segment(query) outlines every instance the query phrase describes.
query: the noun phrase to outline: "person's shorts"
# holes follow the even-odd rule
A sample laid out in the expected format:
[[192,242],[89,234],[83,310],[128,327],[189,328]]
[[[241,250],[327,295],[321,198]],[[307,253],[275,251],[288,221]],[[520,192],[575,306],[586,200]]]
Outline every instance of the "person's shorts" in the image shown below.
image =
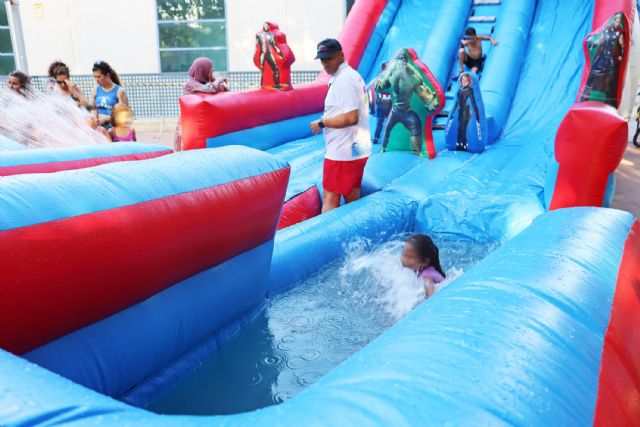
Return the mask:
[[464,63],[469,69],[475,68],[474,67],[478,68],[478,71],[481,71],[483,67],[484,61],[483,57],[477,59],[473,58],[467,54]]
[[350,195],[354,189],[361,187],[364,169],[368,158],[364,158],[356,160],[346,161],[338,161],[325,158],[323,172],[323,188],[334,193],[346,196]]

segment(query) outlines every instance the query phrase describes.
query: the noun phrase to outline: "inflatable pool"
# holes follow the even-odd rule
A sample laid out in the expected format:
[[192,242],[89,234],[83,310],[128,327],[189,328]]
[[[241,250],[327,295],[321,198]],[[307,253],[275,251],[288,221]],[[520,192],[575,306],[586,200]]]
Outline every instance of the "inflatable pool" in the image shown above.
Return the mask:
[[[184,97],[181,101],[186,152],[168,154],[156,149],[151,157],[35,173],[29,169],[0,179],[0,245],[3,255],[0,280],[0,424],[153,425],[348,425],[501,424],[634,425],[640,423],[640,363],[636,325],[640,318],[640,222],[629,213],[603,208],[614,186],[611,177],[627,143],[616,107],[595,99],[581,99],[598,55],[587,48],[615,14],[622,13],[626,41],[638,38],[636,5],[633,1],[462,1],[373,0],[356,2],[340,37],[350,62],[370,81],[377,76],[381,62],[410,46],[441,85],[450,104],[458,87],[449,83],[461,33],[471,23],[501,41],[500,48],[488,49],[486,64],[476,88],[482,92],[487,141],[484,152],[446,151],[445,114],[434,119],[433,158],[421,158],[402,150],[373,155],[365,172],[362,199],[317,216],[323,140],[309,135],[307,124],[321,111],[327,76],[294,90]],[[497,249],[335,368],[280,405],[224,416],[157,415],[142,408],[160,399],[263,312],[265,303],[348,254],[348,243],[365,239],[373,248],[415,231]],[[623,66],[615,100],[621,104],[625,79]],[[206,118],[223,111],[227,119],[214,122]],[[583,131],[585,120],[597,131]],[[624,65],[633,51],[627,44]],[[26,159],[23,164],[47,162]]]

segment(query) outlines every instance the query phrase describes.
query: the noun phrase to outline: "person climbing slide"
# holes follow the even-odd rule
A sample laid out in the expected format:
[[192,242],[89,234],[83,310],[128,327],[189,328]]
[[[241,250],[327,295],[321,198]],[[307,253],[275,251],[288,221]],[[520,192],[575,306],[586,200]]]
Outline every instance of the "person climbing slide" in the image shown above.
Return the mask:
[[464,38],[460,42],[461,46],[458,57],[459,67],[458,73],[453,76],[452,80],[457,80],[464,71],[464,67],[467,66],[471,72],[478,74],[482,72],[484,64],[486,58],[483,54],[482,44],[482,40],[487,40],[491,42],[492,46],[496,46],[500,43],[490,35],[477,35],[475,28],[470,27],[465,30]]

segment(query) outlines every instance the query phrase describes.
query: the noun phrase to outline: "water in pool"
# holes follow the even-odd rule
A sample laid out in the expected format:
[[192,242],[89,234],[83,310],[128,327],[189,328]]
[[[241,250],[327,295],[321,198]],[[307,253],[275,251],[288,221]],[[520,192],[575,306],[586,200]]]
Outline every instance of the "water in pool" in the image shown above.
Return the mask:
[[[264,310],[248,325],[222,346],[172,391],[148,407],[151,411],[168,414],[228,414],[248,411],[279,403],[290,398],[311,384],[390,327],[424,299],[424,288],[413,272],[400,266],[399,258],[403,244],[402,240],[394,240],[372,250],[367,242],[358,242],[350,245],[347,258],[328,266],[296,287],[269,299]],[[441,263],[448,276],[441,289],[488,254],[494,246],[439,240]]]

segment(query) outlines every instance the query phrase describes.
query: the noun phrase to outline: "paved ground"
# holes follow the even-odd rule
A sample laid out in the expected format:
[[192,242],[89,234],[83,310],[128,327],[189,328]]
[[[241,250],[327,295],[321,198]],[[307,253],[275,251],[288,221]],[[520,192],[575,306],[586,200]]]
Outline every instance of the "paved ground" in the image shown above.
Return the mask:
[[137,138],[139,141],[153,143],[167,146],[173,148],[177,119],[160,119],[158,120],[140,120],[136,121],[135,126]]
[[[640,149],[635,147],[630,141],[625,156],[616,172],[617,182],[616,194],[613,201],[613,208],[629,211],[640,218]],[[176,119],[167,119],[165,120],[152,120],[140,121],[136,123],[136,130],[139,140],[164,145],[173,148],[173,144],[176,126]],[[636,130],[636,122],[631,120],[629,128],[629,142]]]
[[[625,155],[621,163],[616,172],[616,178],[617,182],[616,191],[612,206],[617,209],[625,210],[633,213],[636,217],[640,217],[640,148],[636,148],[630,141],[629,143]],[[631,120],[629,128],[629,141],[631,140],[636,128],[636,122]]]

